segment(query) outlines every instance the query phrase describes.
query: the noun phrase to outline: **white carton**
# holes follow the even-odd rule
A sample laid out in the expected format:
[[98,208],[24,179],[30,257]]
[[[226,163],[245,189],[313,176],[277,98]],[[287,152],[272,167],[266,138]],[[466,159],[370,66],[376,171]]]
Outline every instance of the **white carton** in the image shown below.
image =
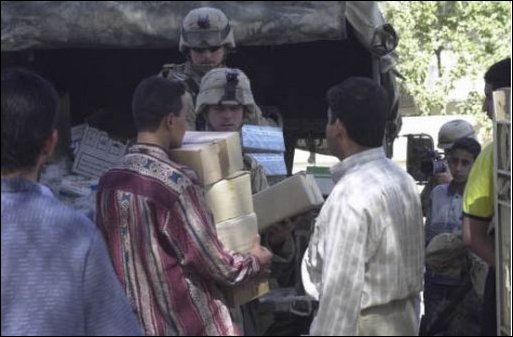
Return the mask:
[[258,234],[258,228],[257,217],[255,213],[251,213],[234,219],[232,219],[216,224],[217,235],[219,239],[228,249],[242,253],[248,253],[252,247],[254,239]]
[[227,178],[205,188],[207,202],[213,214],[215,223],[220,223],[227,220],[250,214],[254,212],[253,205],[251,185],[251,178],[249,172],[241,171]]
[[[242,253],[248,253],[252,247],[254,240],[258,233],[257,216],[253,213],[238,218],[225,221],[216,225],[217,233],[219,239],[228,249]],[[235,287],[230,288],[226,287],[223,292],[229,307],[237,307],[263,295],[269,292],[269,284],[267,279],[258,277],[247,281]]]
[[237,132],[192,132],[186,132],[182,147],[170,150],[171,155],[174,160],[179,163],[190,167],[195,170],[202,186],[207,186],[217,182],[243,169],[243,162],[239,136]]
[[[98,178],[108,170],[119,163],[119,161],[126,151],[126,144],[110,139],[107,133],[87,125],[83,131],[73,165],[72,172],[91,178]],[[79,135],[82,131],[76,133]]]
[[297,216],[310,210],[318,208],[323,204],[324,200],[315,180],[312,176],[304,173],[299,173],[284,180],[254,195],[253,198],[254,208],[258,218],[259,231],[263,232],[270,226],[291,217]]
[[242,128],[242,141],[244,152],[276,152],[278,153],[285,152],[285,144],[282,129],[278,127],[251,125],[244,125]]

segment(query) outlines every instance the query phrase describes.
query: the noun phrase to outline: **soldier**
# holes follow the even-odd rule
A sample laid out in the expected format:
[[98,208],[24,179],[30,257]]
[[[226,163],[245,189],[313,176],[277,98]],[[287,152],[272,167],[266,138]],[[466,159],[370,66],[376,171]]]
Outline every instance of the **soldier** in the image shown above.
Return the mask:
[[[176,79],[184,82],[187,90],[192,97],[192,102],[195,103],[198,94],[201,81],[204,75],[209,71],[215,68],[225,67],[226,60],[229,53],[234,51],[236,45],[232,28],[227,17],[221,10],[210,7],[200,7],[190,11],[184,19],[180,35],[179,45],[179,49],[186,57],[186,62],[178,65],[172,64],[168,64],[164,65],[160,75],[169,79]],[[187,116],[187,126],[188,130],[201,130],[205,128],[205,122],[201,117],[195,114],[193,106],[191,106]],[[259,107],[255,106],[254,112],[255,116],[254,123],[274,125],[277,124],[272,120],[268,121],[262,117],[262,113]]]
[[[196,116],[206,121],[200,131],[239,131],[243,124],[259,124],[258,108],[254,100],[249,79],[240,69],[218,68],[212,70],[206,74],[202,81],[196,104]],[[257,193],[269,186],[262,167],[254,159],[247,155],[244,155],[244,159],[245,169],[251,171],[252,188],[252,193]]]
[[[202,80],[196,103],[196,113],[206,121],[202,131],[240,131],[243,124],[259,124],[258,108],[254,100],[249,79],[240,69],[217,68],[208,72]],[[289,285],[294,268],[295,245],[292,235],[292,230],[296,221],[301,221],[301,217],[272,226],[262,237],[263,243],[271,249],[274,255],[272,264],[271,285]],[[244,154],[244,169],[251,172],[252,193],[258,193],[269,186],[262,166],[248,155]],[[244,326],[245,334],[252,335],[257,332],[262,332],[273,322],[268,317],[255,321],[256,312],[255,304],[243,306]]]
[[[160,74],[165,78],[181,80],[185,83],[187,91],[192,95],[193,101],[195,101],[199,88],[202,77],[210,70],[215,68],[224,66],[226,60],[227,54],[235,48],[235,42],[232,28],[227,17],[221,10],[210,7],[202,7],[191,10],[183,20],[180,36],[179,45],[180,52],[184,54],[186,58],[186,62],[178,65],[172,64],[165,64]],[[194,110],[191,109],[187,118],[188,129],[192,130],[196,129]]]

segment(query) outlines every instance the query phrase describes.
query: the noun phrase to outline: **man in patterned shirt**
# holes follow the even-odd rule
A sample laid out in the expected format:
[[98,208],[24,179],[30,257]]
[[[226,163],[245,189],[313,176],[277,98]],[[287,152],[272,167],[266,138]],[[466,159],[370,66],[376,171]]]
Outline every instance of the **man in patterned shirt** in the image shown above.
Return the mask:
[[418,319],[417,306],[422,285],[424,262],[424,246],[422,216],[420,201],[414,181],[406,172],[386,158],[382,147],[386,118],[387,100],[385,92],[376,82],[366,78],[353,77],[330,89],[327,96],[329,106],[326,130],[328,146],[331,152],[342,161],[331,169],[336,185],[323,207],[316,222],[310,244],[303,260],[302,271],[303,283],[308,294],[319,300],[319,309],[309,331],[313,335],[418,335]]
[[245,255],[228,251],[217,238],[212,216],[206,204],[203,192],[197,182],[197,177],[193,171],[174,162],[166,149],[180,147],[186,128],[187,95],[181,82],[153,76],[140,83],[135,92],[132,104],[134,118],[138,131],[137,143],[131,147],[118,166],[105,174],[100,181],[97,201],[98,224],[105,234],[116,271],[147,335],[235,335],[239,332],[234,326],[219,286],[234,286],[269,270],[271,254],[256,241],[250,253]]

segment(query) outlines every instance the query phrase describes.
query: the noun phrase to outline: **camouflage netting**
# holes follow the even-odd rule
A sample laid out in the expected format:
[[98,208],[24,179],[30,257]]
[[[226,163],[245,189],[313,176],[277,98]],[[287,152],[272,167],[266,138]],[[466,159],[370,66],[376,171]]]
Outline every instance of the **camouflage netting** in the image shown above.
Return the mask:
[[345,2],[278,1],[274,2],[256,1],[240,2],[202,1],[181,2],[138,1],[1,1],[2,52],[30,49],[69,48],[76,47],[95,48],[177,48],[180,26],[183,18],[191,9],[202,6],[211,6],[223,10],[230,19],[235,31],[235,37],[238,45],[276,45],[280,44],[342,39],[345,34]]

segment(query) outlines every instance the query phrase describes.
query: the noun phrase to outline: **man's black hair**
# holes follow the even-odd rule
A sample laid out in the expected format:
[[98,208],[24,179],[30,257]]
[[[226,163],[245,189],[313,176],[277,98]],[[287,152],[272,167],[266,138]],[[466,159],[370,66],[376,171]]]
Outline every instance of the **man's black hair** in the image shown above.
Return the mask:
[[28,70],[12,68],[2,70],[1,79],[1,127],[2,133],[1,144],[1,158],[2,172],[6,173],[33,168],[36,164],[44,142],[51,134],[55,127],[56,112],[58,103],[58,95],[53,85],[40,76]]
[[169,80],[159,76],[153,76],[143,80],[137,87],[134,93],[132,104],[132,110],[136,127],[138,131],[155,131],[159,126],[163,118],[171,113],[178,116],[182,108],[182,103],[181,98],[185,92],[185,88],[182,82],[175,80]]
[[492,65],[487,71],[484,76],[485,82],[491,85],[493,90],[503,87],[511,87],[511,58],[506,58]]
[[472,154],[475,160],[481,151],[481,147],[478,141],[473,138],[469,137],[464,137],[455,141],[451,148],[448,150],[448,154],[449,154],[454,151],[460,149],[460,150],[464,150]]
[[378,147],[382,146],[384,135],[388,109],[389,105],[386,92],[378,83],[368,78],[358,77],[351,77],[341,83],[330,88],[327,94],[327,98],[328,104],[331,110],[331,124],[337,119],[343,122],[351,139],[359,145],[367,147]]

